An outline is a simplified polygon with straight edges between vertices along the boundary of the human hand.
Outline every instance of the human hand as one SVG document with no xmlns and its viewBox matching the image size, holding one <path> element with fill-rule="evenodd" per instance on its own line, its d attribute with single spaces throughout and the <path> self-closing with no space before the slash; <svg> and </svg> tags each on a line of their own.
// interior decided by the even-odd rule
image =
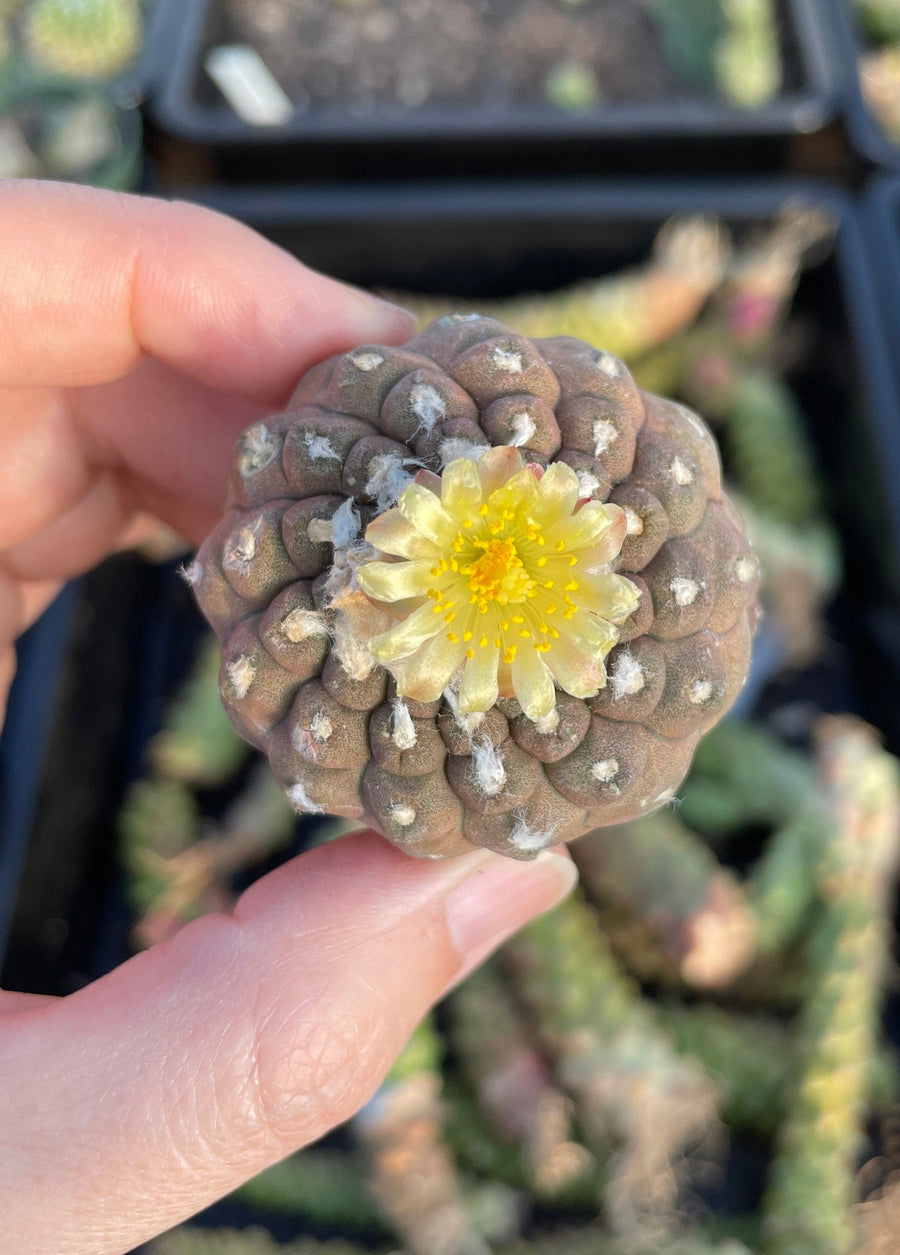
<svg viewBox="0 0 900 1255">
<path fill-rule="evenodd" d="M 297 858 L 250 887 L 230 915 L 208 915 L 84 989 L 61 1000 L 0 991 L 0 1209 L 3 1251 L 41 1255 L 116 1255 L 159 1233 L 351 1115 L 371 1095 L 424 1010 L 510 933 L 566 894 L 576 875 L 566 855 L 548 852 L 527 865 L 481 851 L 439 864 L 409 859 L 373 834 L 356 833 Z M 13 673 L 13 639 L 39 614 L 63 580 L 140 537 L 153 515 L 198 542 L 217 519 L 233 441 L 243 427 L 284 403 L 298 377 L 313 362 L 362 342 L 402 343 L 414 330 L 408 314 L 312 272 L 248 230 L 202 209 L 52 184 L 7 183 L 0 196 L 0 703 Z"/>
</svg>

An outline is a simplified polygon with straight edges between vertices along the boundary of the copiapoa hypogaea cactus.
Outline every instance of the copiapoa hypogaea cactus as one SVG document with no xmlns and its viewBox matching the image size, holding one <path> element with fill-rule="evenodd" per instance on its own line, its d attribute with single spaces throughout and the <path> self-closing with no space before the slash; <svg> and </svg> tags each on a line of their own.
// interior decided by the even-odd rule
<svg viewBox="0 0 900 1255">
<path fill-rule="evenodd" d="M 622 361 L 570 337 L 529 341 L 501 323 L 475 315 L 447 315 L 400 348 L 367 345 L 318 365 L 301 380 L 285 413 L 250 427 L 237 443 L 228 512 L 187 572 L 203 609 L 224 644 L 221 691 L 235 727 L 265 752 L 297 810 L 365 820 L 413 855 L 439 858 L 482 845 L 522 859 L 595 826 L 647 814 L 670 798 L 686 772 L 697 740 L 731 706 L 745 679 L 756 612 L 757 563 L 722 487 L 717 449 L 702 420 L 683 406 L 640 392 Z"/>
</svg>

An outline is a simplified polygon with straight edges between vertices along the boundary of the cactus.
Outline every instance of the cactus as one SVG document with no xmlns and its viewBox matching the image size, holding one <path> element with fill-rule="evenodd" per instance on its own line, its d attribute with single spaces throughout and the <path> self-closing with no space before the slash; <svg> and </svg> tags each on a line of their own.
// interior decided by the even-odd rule
<svg viewBox="0 0 900 1255">
<path fill-rule="evenodd" d="M 588 906 L 577 895 L 529 926 L 502 951 L 519 993 L 535 1017 L 541 1040 L 555 1060 L 558 1079 L 574 1098 L 578 1120 L 591 1150 L 607 1159 L 613 1151 L 605 1194 L 606 1211 L 619 1234 L 647 1240 L 666 1231 L 672 1217 L 686 1153 L 717 1127 L 718 1088 L 696 1063 L 682 1059 L 631 981 L 618 968 Z"/>
<path fill-rule="evenodd" d="M 310 1238 L 284 1244 L 277 1243 L 266 1230 L 257 1227 L 241 1230 L 208 1230 L 183 1225 L 158 1238 L 146 1248 L 147 1255 L 367 1255 L 363 1249 L 340 1240 L 320 1241 Z"/>
<path fill-rule="evenodd" d="M 499 1135 L 514 1144 L 521 1163 L 521 1176 L 541 1198 L 566 1197 L 583 1181 L 596 1176 L 597 1165 L 593 1156 L 573 1139 L 571 1104 L 552 1082 L 551 1077 L 496 967 L 490 965 L 471 975 L 451 997 L 448 1007 L 452 1028 L 451 1039 L 481 1107 Z"/>
<path fill-rule="evenodd" d="M 67 76 L 88 79 L 110 78 L 123 69 L 135 56 L 140 46 L 142 31 L 140 9 L 137 0 L 34 0 L 28 12 L 26 27 L 26 45 L 33 60 L 44 69 Z"/>
<path fill-rule="evenodd" d="M 877 44 L 900 42 L 900 0 L 854 0 L 856 12 L 868 37 Z"/>
<path fill-rule="evenodd" d="M 565 335 L 605 346 L 608 351 L 624 358 L 634 359 L 691 325 L 708 298 L 726 274 L 731 255 L 729 237 L 719 222 L 700 216 L 671 219 L 658 233 L 648 263 L 601 278 L 582 282 L 556 292 L 519 296 L 510 299 L 477 302 L 482 315 L 518 329 L 521 334 L 533 339 Z M 424 297 L 410 292 L 393 295 L 415 313 L 421 327 L 436 319 L 457 313 L 460 308 L 459 299 Z"/>
<path fill-rule="evenodd" d="M 781 86 L 782 72 L 777 20 L 773 0 L 720 0 L 726 25 L 715 53 L 716 75 L 721 94 L 731 103 L 741 108 L 752 109 L 764 104 L 777 94 Z"/>
<path fill-rule="evenodd" d="M 418 856 L 449 856 L 478 844 L 521 859 L 599 824 L 621 822 L 663 805 L 683 778 L 698 739 L 732 705 L 745 679 L 756 612 L 757 563 L 722 492 L 715 446 L 700 420 L 684 407 L 639 392 L 621 361 L 564 337 L 535 343 L 486 318 L 454 315 L 435 323 L 400 350 L 368 345 L 319 365 L 301 382 L 285 414 L 249 428 L 237 445 L 229 511 L 187 572 L 203 609 L 224 644 L 221 691 L 234 726 L 266 754 L 297 810 L 365 819 L 401 848 Z"/>
<path fill-rule="evenodd" d="M 889 896 L 897 861 L 900 809 L 897 762 L 879 748 L 873 731 L 852 718 L 822 720 L 818 732 L 819 755 L 827 805 L 834 817 L 834 830 L 818 869 L 818 887 L 823 900 L 821 919 L 812 937 L 812 960 L 817 976 L 803 1014 L 804 1070 L 784 1126 L 765 1201 L 768 1255 L 847 1255 L 853 1240 L 851 1209 L 855 1163 L 861 1139 L 868 1064 L 876 1043 L 880 983 L 889 950 Z"/>
<path fill-rule="evenodd" d="M 199 788 L 215 787 L 227 781 L 249 756 L 250 751 L 245 741 L 235 733 L 224 711 L 218 694 L 219 650 L 215 639 L 211 634 L 200 644 L 191 672 L 165 716 L 164 725 L 152 740 L 149 751 L 150 766 L 161 776 Z"/>
<path fill-rule="evenodd" d="M 598 829 L 578 841 L 572 852 L 589 895 L 616 899 L 641 918 L 660 937 L 670 958 L 677 963 L 681 976 L 688 984 L 711 989 L 726 985 L 752 960 L 756 927 L 754 917 L 735 878 L 718 864 L 710 849 L 672 814 L 664 811 L 624 826 L 614 826 Z"/>
<path fill-rule="evenodd" d="M 344 1231 L 382 1234 L 384 1227 L 377 1208 L 366 1187 L 360 1164 L 355 1156 L 346 1152 L 313 1148 L 291 1156 L 261 1173 L 234 1192 L 233 1198 L 260 1211 L 302 1216 L 311 1225 L 325 1225 Z"/>
<path fill-rule="evenodd" d="M 488 1247 L 473 1226 L 464 1206 L 461 1182 L 442 1135 L 443 1114 L 441 1105 L 440 1044 L 430 1019 L 426 1018 L 413 1034 L 378 1093 L 354 1120 L 354 1127 L 370 1161 L 369 1184 L 385 1218 L 402 1239 L 410 1255 L 488 1255 Z"/>
</svg>

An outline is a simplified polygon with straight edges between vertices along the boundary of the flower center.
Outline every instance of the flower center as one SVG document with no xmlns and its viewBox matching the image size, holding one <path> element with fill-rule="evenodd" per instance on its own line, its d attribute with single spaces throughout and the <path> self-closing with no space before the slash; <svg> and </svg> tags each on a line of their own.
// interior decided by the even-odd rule
<svg viewBox="0 0 900 1255">
<path fill-rule="evenodd" d="M 468 578 L 469 600 L 481 610 L 483 603 L 493 600 L 501 604 L 522 602 L 536 591 L 535 581 L 530 578 L 518 553 L 513 539 L 495 539 L 488 540 L 474 540 L 474 546 L 483 550 L 482 556 L 462 568 L 460 573 Z"/>
</svg>

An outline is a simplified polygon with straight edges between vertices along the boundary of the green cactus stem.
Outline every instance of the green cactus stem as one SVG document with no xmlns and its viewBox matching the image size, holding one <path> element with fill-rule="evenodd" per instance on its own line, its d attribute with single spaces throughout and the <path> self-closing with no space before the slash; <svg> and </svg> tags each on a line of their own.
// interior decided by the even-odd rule
<svg viewBox="0 0 900 1255">
<path fill-rule="evenodd" d="M 725 23 L 723 34 L 715 53 L 716 78 L 720 93 L 731 103 L 743 109 L 758 108 L 777 95 L 782 83 L 782 67 L 778 36 L 778 23 L 773 0 L 720 0 Z"/>
<path fill-rule="evenodd" d="M 147 1249 L 147 1255 L 371 1255 L 371 1251 L 341 1240 L 320 1241 L 303 1238 L 287 1244 L 278 1244 L 264 1228 L 256 1227 L 240 1230 L 223 1229 L 211 1230 L 182 1225 L 152 1242 Z"/>
<path fill-rule="evenodd" d="M 34 0 L 27 14 L 26 41 L 28 50 L 35 63 L 46 70 L 66 76 L 88 79 L 110 78 L 122 70 L 133 59 L 140 47 L 142 32 L 140 8 L 136 0 Z"/>
<path fill-rule="evenodd" d="M 262 1212 L 273 1212 L 301 1217 L 308 1223 L 327 1226 L 347 1232 L 384 1234 L 384 1225 L 377 1207 L 365 1185 L 362 1166 L 355 1155 L 341 1150 L 312 1148 L 291 1156 L 261 1173 L 235 1191 L 233 1197 Z"/>
<path fill-rule="evenodd" d="M 590 1148 L 605 1159 L 612 1153 L 605 1203 L 613 1226 L 622 1235 L 646 1238 L 665 1231 L 671 1219 L 686 1153 L 716 1126 L 717 1087 L 698 1065 L 681 1058 L 634 985 L 618 967 L 585 899 L 576 896 L 529 926 L 502 952 L 519 992 L 534 1016 L 542 1042 L 554 1060 L 558 1079 L 576 1102 L 577 1117 Z"/>
<path fill-rule="evenodd" d="M 553 292 L 495 301 L 475 301 L 474 306 L 484 315 L 506 323 L 528 337 L 571 336 L 604 346 L 607 351 L 632 360 L 692 324 L 709 296 L 724 277 L 730 254 L 729 238 L 722 226 L 708 217 L 674 218 L 659 231 L 650 260 L 644 265 Z M 398 298 L 416 314 L 420 325 L 474 303 L 456 299 L 427 298 L 405 293 Z"/>
<path fill-rule="evenodd" d="M 430 1016 L 417 1027 L 377 1094 L 354 1120 L 354 1129 L 367 1158 L 369 1186 L 387 1223 L 399 1235 L 410 1255 L 489 1255 L 485 1241 L 475 1230 L 464 1205 L 462 1184 L 443 1137 L 442 1081 L 440 1073 L 441 1044 Z"/>
<path fill-rule="evenodd" d="M 591 897 L 616 900 L 644 920 L 658 936 L 686 983 L 702 988 L 722 988 L 748 965 L 754 953 L 756 927 L 753 914 L 735 877 L 719 865 L 709 848 L 672 813 L 666 810 L 628 824 L 596 829 L 573 845 L 573 854 L 586 890 Z"/>
<path fill-rule="evenodd" d="M 875 43 L 889 43 L 900 42 L 900 0 L 854 0 L 855 10 L 868 37 Z"/>
<path fill-rule="evenodd" d="M 816 780 L 807 758 L 789 749 L 762 727 L 734 719 L 720 725 L 701 741 L 695 755 L 692 772 L 682 789 L 679 816 L 687 825 L 701 832 L 712 841 L 722 841 L 749 825 L 762 824 L 779 825 L 789 822 L 815 792 Z"/>
<path fill-rule="evenodd" d="M 818 732 L 818 755 L 827 804 L 834 816 L 835 829 L 819 867 L 818 885 L 823 904 L 820 922 L 811 939 L 811 958 L 816 974 L 802 1022 L 804 1070 L 782 1132 L 764 1205 L 767 1237 L 766 1255 L 846 1255 L 854 1246 L 851 1210 L 855 1161 L 859 1150 L 865 1106 L 867 1065 L 877 1041 L 879 992 L 889 948 L 889 901 L 897 861 L 900 808 L 897 762 L 881 749 L 872 730 L 850 717 L 822 720 Z"/>
<path fill-rule="evenodd" d="M 447 1008 L 451 1024 L 451 1040 L 467 1078 L 476 1093 L 482 1111 L 508 1145 L 507 1154 L 519 1155 L 521 1175 L 535 1193 L 548 1199 L 569 1195 L 580 1181 L 597 1178 L 597 1162 L 588 1150 L 573 1139 L 571 1101 L 556 1087 L 497 966 L 489 964 L 471 975 L 450 998 Z"/>
<path fill-rule="evenodd" d="M 220 651 L 215 639 L 211 634 L 202 641 L 190 674 L 166 714 L 163 728 L 153 739 L 150 749 L 150 761 L 153 769 L 163 776 L 200 788 L 214 787 L 227 781 L 250 755 L 249 746 L 234 731 L 222 706 L 218 686 Z"/>
<path fill-rule="evenodd" d="M 749 1247 L 736 1238 L 717 1239 L 700 1232 L 689 1232 L 665 1240 L 662 1244 L 636 1245 L 630 1240 L 613 1236 L 595 1227 L 555 1231 L 543 1237 L 534 1238 L 502 1248 L 497 1255 L 753 1255 Z"/>
<path fill-rule="evenodd" d="M 753 868 L 749 877 L 748 894 L 755 911 L 757 926 L 757 952 L 761 957 L 775 956 L 796 941 L 811 916 L 816 898 L 816 867 L 829 839 L 831 820 L 817 801 L 811 801 L 802 807 L 771 836 L 762 855 Z"/>
</svg>

